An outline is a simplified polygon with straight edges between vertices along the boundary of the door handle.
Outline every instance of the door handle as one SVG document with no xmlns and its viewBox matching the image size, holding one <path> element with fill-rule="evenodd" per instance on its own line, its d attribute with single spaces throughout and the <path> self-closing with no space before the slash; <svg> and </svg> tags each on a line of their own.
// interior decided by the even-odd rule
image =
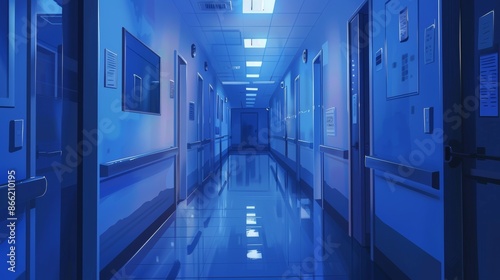
<svg viewBox="0 0 500 280">
<path fill-rule="evenodd" d="M 454 151 L 453 147 L 449 145 L 448 145 L 444 147 L 444 158 L 445 162 L 452 164 L 456 163 L 461 160 L 467 158 L 471 159 L 484 160 L 489 160 L 500 161 L 500 157 L 498 156 L 494 156 L 486 155 L 486 148 L 484 147 L 477 147 L 476 149 L 476 153 L 468 153 L 458 152 Z"/>
<path fill-rule="evenodd" d="M 42 157 L 47 157 L 58 156 L 62 156 L 62 152 L 61 150 L 57 150 L 55 151 L 37 151 L 37 158 Z"/>
</svg>

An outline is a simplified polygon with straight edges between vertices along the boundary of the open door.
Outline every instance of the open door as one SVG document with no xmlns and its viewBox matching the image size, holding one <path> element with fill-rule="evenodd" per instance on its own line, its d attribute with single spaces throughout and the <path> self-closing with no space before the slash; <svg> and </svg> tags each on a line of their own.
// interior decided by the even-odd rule
<svg viewBox="0 0 500 280">
<path fill-rule="evenodd" d="M 351 231 L 354 238 L 358 241 L 361 246 L 370 246 L 370 173 L 364 163 L 365 156 L 370 154 L 370 134 L 369 125 L 370 121 L 369 104 L 369 67 L 368 63 L 369 46 L 368 3 L 365 3 L 349 22 L 349 67 L 350 91 L 349 95 L 350 105 L 350 169 L 351 203 L 350 207 L 351 215 Z"/>
<path fill-rule="evenodd" d="M 475 1 L 467 0 L 461 2 L 462 49 L 461 53 L 462 85 L 462 102 L 455 107 L 461 110 L 450 110 L 449 114 L 445 116 L 451 125 L 461 132 L 462 143 L 458 142 L 449 142 L 445 150 L 445 158 L 449 163 L 450 167 L 461 170 L 463 205 L 463 225 L 464 279 L 496 279 L 500 273 L 500 244 L 498 240 L 500 233 L 500 120 L 499 109 L 499 62 L 500 26 L 496 17 L 500 10 L 500 2 L 496 1 L 481 0 Z"/>
</svg>

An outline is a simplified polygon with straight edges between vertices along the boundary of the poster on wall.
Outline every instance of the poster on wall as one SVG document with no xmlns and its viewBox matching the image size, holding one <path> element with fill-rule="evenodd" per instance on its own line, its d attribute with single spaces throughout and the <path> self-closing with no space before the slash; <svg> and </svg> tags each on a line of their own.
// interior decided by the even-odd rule
<svg viewBox="0 0 500 280">
<path fill-rule="evenodd" d="M 499 100 L 498 95 L 498 78 L 499 74 L 498 69 L 498 53 L 491 54 L 483 55 L 480 58 L 480 78 L 479 82 L 480 96 L 480 117 L 498 117 L 499 114 L 498 109 L 499 109 L 498 104 Z"/>
<path fill-rule="evenodd" d="M 336 108 L 334 107 L 330 107 L 332 108 L 328 108 L 325 113 L 325 125 L 326 135 L 329 136 L 336 136 Z"/>
<path fill-rule="evenodd" d="M 400 0 L 399 20 L 391 20 L 391 17 L 386 17 L 386 31 L 387 51 L 386 55 L 387 83 L 387 98 L 389 99 L 418 94 L 419 78 L 419 57 L 418 18 L 418 0 Z M 386 14 L 390 14 L 394 12 L 395 0 L 392 0 L 386 3 Z"/>
</svg>

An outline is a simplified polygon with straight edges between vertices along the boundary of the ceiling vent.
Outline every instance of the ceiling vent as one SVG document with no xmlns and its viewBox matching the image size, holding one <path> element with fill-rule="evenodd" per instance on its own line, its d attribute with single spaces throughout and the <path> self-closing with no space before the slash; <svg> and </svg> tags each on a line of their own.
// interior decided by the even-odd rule
<svg viewBox="0 0 500 280">
<path fill-rule="evenodd" d="M 207 2 L 200 2 L 199 5 L 200 9 L 204 11 L 231 11 L 232 9 L 232 5 L 231 1 L 209 1 Z"/>
</svg>

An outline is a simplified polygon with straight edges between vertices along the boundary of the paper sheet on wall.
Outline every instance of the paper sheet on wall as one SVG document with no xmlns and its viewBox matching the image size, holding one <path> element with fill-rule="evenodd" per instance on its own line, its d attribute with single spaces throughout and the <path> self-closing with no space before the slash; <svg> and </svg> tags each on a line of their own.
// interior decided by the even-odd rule
<svg viewBox="0 0 500 280">
<path fill-rule="evenodd" d="M 117 54 L 107 49 L 105 49 L 105 72 L 104 70 L 105 76 L 105 87 L 110 88 L 117 88 L 117 84 L 118 74 L 117 75 L 118 67 L 118 61 Z"/>
<path fill-rule="evenodd" d="M 480 117 L 498 117 L 498 52 L 493 54 L 484 55 L 480 57 L 480 101 Z"/>
<path fill-rule="evenodd" d="M 478 27 L 478 49 L 480 50 L 487 49 L 493 47 L 494 37 L 494 11 L 491 11 L 479 18 Z"/>
<path fill-rule="evenodd" d="M 336 108 L 334 107 L 330 107 L 332 108 L 328 108 L 325 113 L 325 119 L 326 135 L 329 136 L 336 136 L 336 118 L 335 113 L 336 115 Z"/>
</svg>

